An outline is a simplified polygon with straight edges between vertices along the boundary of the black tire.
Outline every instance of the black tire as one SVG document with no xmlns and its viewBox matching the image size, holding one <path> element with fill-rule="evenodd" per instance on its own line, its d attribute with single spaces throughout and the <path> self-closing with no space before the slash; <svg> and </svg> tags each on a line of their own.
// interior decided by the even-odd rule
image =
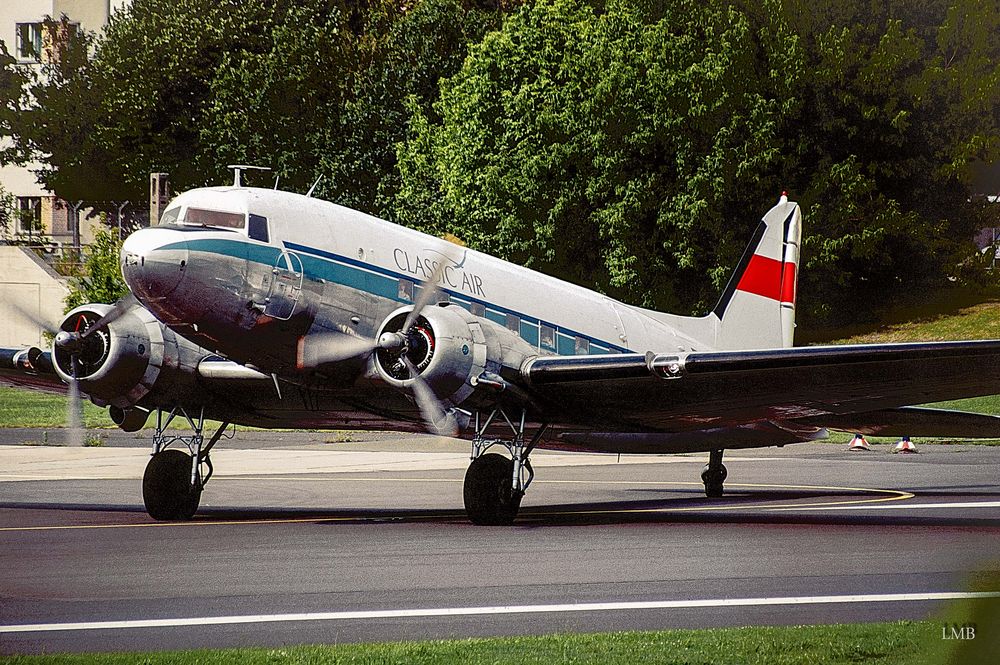
<svg viewBox="0 0 1000 665">
<path fill-rule="evenodd" d="M 720 482 L 716 483 L 705 483 L 705 493 L 708 498 L 721 498 L 724 494 L 724 484 Z"/>
<path fill-rule="evenodd" d="M 512 486 L 513 470 L 513 461 L 497 453 L 487 453 L 473 460 L 466 473 L 464 485 L 464 502 L 467 514 L 471 522 L 478 525 L 510 525 L 517 515 L 522 496 L 513 496 Z"/>
<path fill-rule="evenodd" d="M 177 449 L 167 449 L 154 454 L 146 466 L 143 478 L 142 490 L 144 503 L 147 512 L 153 519 L 164 521 L 190 519 L 196 512 L 200 503 L 201 489 L 191 491 L 190 480 L 192 456 Z"/>
<path fill-rule="evenodd" d="M 723 496 L 724 492 L 724 482 L 728 475 L 725 465 L 721 465 L 718 471 L 714 473 L 707 464 L 703 470 L 701 477 L 705 486 L 705 492 L 707 497 L 712 498 L 719 498 Z"/>
</svg>

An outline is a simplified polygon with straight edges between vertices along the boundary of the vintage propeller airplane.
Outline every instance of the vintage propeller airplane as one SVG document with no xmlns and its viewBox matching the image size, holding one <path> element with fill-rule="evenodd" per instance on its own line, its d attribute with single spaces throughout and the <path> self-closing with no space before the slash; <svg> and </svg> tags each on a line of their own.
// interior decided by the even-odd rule
<svg viewBox="0 0 1000 665">
<path fill-rule="evenodd" d="M 708 497 L 721 497 L 727 473 L 722 460 L 724 449 L 775 446 L 824 438 L 829 428 L 883 435 L 1000 437 L 999 417 L 906 406 L 1000 392 L 1000 340 L 792 348 L 801 227 L 800 208 L 785 197 L 763 217 L 715 309 L 699 319 L 640 309 L 502 260 L 307 195 L 242 186 L 239 166 L 232 186 L 193 189 L 173 199 L 157 224 L 128 236 L 121 254 L 122 272 L 132 293 L 116 305 L 88 304 L 70 311 L 58 326 L 50 352 L 37 348 L 0 350 L 0 382 L 43 389 L 59 387 L 107 408 L 124 431 L 139 431 L 155 411 L 154 449 L 141 486 L 147 512 L 157 520 L 190 519 L 212 474 L 210 452 L 230 425 L 438 432 L 471 440 L 473 458 L 465 477 L 464 500 L 468 517 L 476 524 L 511 524 L 534 474 L 528 458 L 539 447 L 625 453 L 710 452 L 702 477 Z M 189 421 L 191 435 L 171 435 L 165 427 L 178 416 Z M 206 439 L 206 418 L 222 424 Z"/>
</svg>

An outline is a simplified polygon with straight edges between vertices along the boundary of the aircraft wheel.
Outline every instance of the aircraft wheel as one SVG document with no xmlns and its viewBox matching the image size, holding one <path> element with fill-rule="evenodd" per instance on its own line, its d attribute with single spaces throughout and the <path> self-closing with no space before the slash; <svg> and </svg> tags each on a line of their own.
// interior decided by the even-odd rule
<svg viewBox="0 0 1000 665">
<path fill-rule="evenodd" d="M 512 523 L 518 512 L 521 496 L 513 496 L 512 486 L 513 470 L 513 461 L 500 454 L 488 453 L 473 460 L 466 473 L 464 485 L 464 503 L 468 517 L 476 525 L 508 525 Z"/>
<path fill-rule="evenodd" d="M 191 491 L 190 480 L 192 456 L 177 449 L 167 449 L 153 455 L 147 465 L 144 473 L 142 489 L 144 504 L 147 512 L 152 518 L 162 521 L 190 519 L 196 512 L 200 502 L 201 490 Z"/>
<path fill-rule="evenodd" d="M 718 469 L 712 469 L 709 465 L 705 465 L 701 475 L 705 488 L 706 496 L 710 498 L 718 498 L 723 496 L 724 492 L 724 482 L 728 474 L 726 467 L 720 464 Z"/>
</svg>

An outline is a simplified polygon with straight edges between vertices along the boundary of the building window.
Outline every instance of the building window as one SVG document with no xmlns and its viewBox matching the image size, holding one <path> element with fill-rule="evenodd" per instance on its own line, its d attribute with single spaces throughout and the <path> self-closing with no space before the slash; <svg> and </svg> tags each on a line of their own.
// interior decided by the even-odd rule
<svg viewBox="0 0 1000 665">
<path fill-rule="evenodd" d="M 23 61 L 40 62 L 42 50 L 42 36 L 43 24 L 39 22 L 37 23 L 20 23 L 16 24 L 16 56 L 18 60 Z"/>
<path fill-rule="evenodd" d="M 18 211 L 18 219 L 17 232 L 27 234 L 36 233 L 41 230 L 41 197 L 17 197 Z"/>
</svg>

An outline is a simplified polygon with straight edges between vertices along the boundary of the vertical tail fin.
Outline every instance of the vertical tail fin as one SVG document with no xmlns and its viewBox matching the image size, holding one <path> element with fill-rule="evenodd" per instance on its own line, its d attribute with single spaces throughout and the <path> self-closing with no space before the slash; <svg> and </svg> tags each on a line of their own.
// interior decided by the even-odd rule
<svg viewBox="0 0 1000 665">
<path fill-rule="evenodd" d="M 763 217 L 718 303 L 709 317 L 717 319 L 715 326 L 715 347 L 721 350 L 777 348 L 791 347 L 793 343 L 796 288 L 801 235 L 801 214 L 799 206 L 783 194 L 778 204 Z"/>
</svg>

